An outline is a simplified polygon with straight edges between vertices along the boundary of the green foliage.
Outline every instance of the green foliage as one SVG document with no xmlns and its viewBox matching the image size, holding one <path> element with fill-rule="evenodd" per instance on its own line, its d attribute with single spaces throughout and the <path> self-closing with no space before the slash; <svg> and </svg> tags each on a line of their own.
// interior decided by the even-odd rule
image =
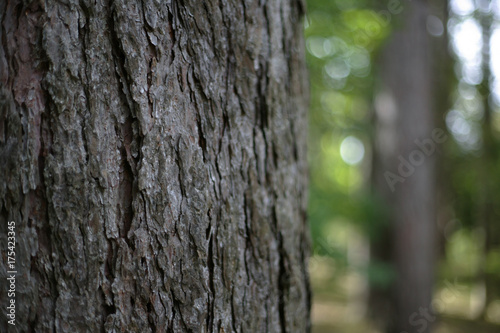
<svg viewBox="0 0 500 333">
<path fill-rule="evenodd" d="M 313 238 L 317 242 L 328 235 L 327 231 L 330 223 L 345 223 L 357 225 L 361 231 L 374 235 L 377 231 L 379 222 L 383 224 L 383 209 L 369 193 L 367 184 L 370 161 L 371 123 L 371 99 L 374 79 L 372 72 L 374 52 L 387 35 L 389 31 L 375 11 L 368 9 L 366 1 L 331 1 L 313 0 L 308 3 L 308 14 L 305 28 L 308 67 L 310 72 L 311 92 L 310 121 L 310 140 L 309 144 L 311 176 L 310 199 L 309 213 Z M 351 147 L 341 150 L 343 144 Z M 378 27 L 371 31 L 369 27 Z"/>
<path fill-rule="evenodd" d="M 386 4 L 382 2 L 327 0 L 309 0 L 308 5 L 308 14 L 305 24 L 305 33 L 311 89 L 309 155 L 311 177 L 309 211 L 313 240 L 317 243 L 331 236 L 330 224 L 347 224 L 356 226 L 357 230 L 373 240 L 377 238 L 387 222 L 386 207 L 371 193 L 369 182 L 372 136 L 372 113 L 371 109 L 374 83 L 376 78 L 374 59 L 377 51 L 391 31 L 391 25 L 398 24 L 399 18 L 396 14 L 388 18 L 382 14 Z M 444 114 L 445 119 L 440 126 L 448 126 L 451 139 L 444 145 L 439 157 L 443 163 L 445 179 L 439 181 L 444 182 L 453 218 L 459 221 L 460 227 L 465 234 L 459 234 L 455 243 L 448 246 L 448 266 L 457 268 L 457 272 L 465 272 L 455 265 L 453 254 L 459 252 L 458 244 L 470 246 L 464 255 L 466 266 L 480 265 L 476 260 L 469 241 L 477 228 L 481 229 L 481 207 L 487 199 L 483 193 L 488 193 L 495 212 L 500 215 L 495 203 L 500 202 L 500 177 L 496 171 L 500 168 L 499 148 L 500 130 L 500 113 L 494 112 L 492 126 L 494 136 L 491 140 L 495 146 L 489 160 L 485 162 L 483 141 L 484 137 L 483 116 L 484 112 L 479 87 L 464 82 L 458 71 L 448 73 L 450 82 L 455 82 L 455 86 L 451 86 L 454 112 Z M 362 143 L 362 159 L 353 161 L 342 155 L 341 147 L 347 138 L 354 138 Z M 454 131 L 457 119 L 471 128 L 470 138 L 457 137 Z M 493 251 L 485 264 L 487 270 L 500 271 L 500 267 L 493 262 L 498 253 Z M 474 133 L 479 139 L 476 145 L 466 145 L 465 139 L 471 140 Z M 486 174 L 489 180 L 489 191 L 485 192 L 482 186 Z M 339 258 L 339 252 L 330 252 L 326 255 Z M 461 59 L 457 56 L 456 62 L 459 69 Z M 459 23 L 454 17 L 451 27 Z"/>
<path fill-rule="evenodd" d="M 351 249 L 348 243 L 361 234 L 364 239 L 379 240 L 387 230 L 388 210 L 370 189 L 373 90 L 378 74 L 374 71 L 376 54 L 393 28 L 397 30 L 402 18 L 397 15 L 386 17 L 389 2 L 360 0 L 309 0 L 305 31 L 307 55 L 311 86 L 309 153 L 310 176 L 309 217 L 314 245 L 314 254 L 328 258 L 331 273 L 338 277 L 354 270 L 362 271 L 372 286 L 386 288 L 395 280 L 395 271 L 390 263 L 371 261 L 368 265 L 357 267 L 349 259 Z M 491 90 L 491 86 L 498 77 L 486 78 L 480 63 L 467 64 L 457 52 L 452 62 L 443 52 L 436 56 L 435 80 L 441 82 L 436 93 L 437 115 L 437 127 L 448 130 L 449 139 L 441 147 L 435 158 L 439 161 L 437 206 L 439 225 L 453 225 L 453 230 L 446 229 L 440 236 L 444 244 L 439 267 L 439 278 L 445 281 L 458 279 L 469 281 L 472 287 L 485 275 L 495 276 L 500 280 L 500 211 L 500 97 Z M 449 28 L 450 46 L 455 47 L 455 29 L 464 21 L 474 19 L 478 25 L 483 24 L 477 11 L 461 17 L 451 14 L 452 18 L 442 26 Z M 475 84 L 466 74 L 474 76 L 470 69 L 472 65 L 483 82 Z M 475 45 L 465 43 L 469 52 Z M 489 235 L 490 249 L 484 246 Z M 480 59 L 483 50 L 478 49 Z M 436 44 L 444 41 L 435 39 Z M 449 95 L 451 106 L 446 100 Z"/>
</svg>

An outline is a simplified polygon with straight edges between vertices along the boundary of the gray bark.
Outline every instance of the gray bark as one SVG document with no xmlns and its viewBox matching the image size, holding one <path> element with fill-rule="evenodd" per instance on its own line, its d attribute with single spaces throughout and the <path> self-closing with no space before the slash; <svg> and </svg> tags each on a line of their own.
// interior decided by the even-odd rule
<svg viewBox="0 0 500 333">
<path fill-rule="evenodd" d="M 436 234 L 435 199 L 435 158 L 440 147 L 434 142 L 434 151 L 425 155 L 414 140 L 432 140 L 435 127 L 435 104 L 433 93 L 435 82 L 432 75 L 431 42 L 426 29 L 426 21 L 429 14 L 429 1 L 425 0 L 405 2 L 405 10 L 399 19 L 394 32 L 381 55 L 380 70 L 379 95 L 377 99 L 377 120 L 374 168 L 374 184 L 380 196 L 384 199 L 390 211 L 389 216 L 388 245 L 382 259 L 390 257 L 394 265 L 396 277 L 390 292 L 389 318 L 388 332 L 430 332 L 433 320 L 431 303 L 433 289 Z M 414 165 L 413 171 L 400 173 L 397 169 L 401 163 L 401 158 Z M 385 172 L 390 172 L 405 180 L 396 182 L 391 190 Z M 418 150 L 421 154 L 417 164 L 411 162 L 411 154 Z M 429 316 L 422 315 L 422 310 L 432 314 Z"/>
<path fill-rule="evenodd" d="M 15 221 L 17 234 L 17 319 L 12 331 L 61 332 L 304 332 L 309 330 L 310 296 L 307 269 L 309 245 L 306 217 L 306 126 L 307 86 L 304 62 L 301 18 L 304 5 L 298 1 L 66 0 L 28 1 L 0 1 L 1 24 L 0 71 L 0 219 L 2 254 L 6 246 L 6 221 Z M 0 305 L 5 309 L 7 298 L 2 287 Z M 6 316 L 1 315 L 0 328 L 7 329 Z"/>
</svg>

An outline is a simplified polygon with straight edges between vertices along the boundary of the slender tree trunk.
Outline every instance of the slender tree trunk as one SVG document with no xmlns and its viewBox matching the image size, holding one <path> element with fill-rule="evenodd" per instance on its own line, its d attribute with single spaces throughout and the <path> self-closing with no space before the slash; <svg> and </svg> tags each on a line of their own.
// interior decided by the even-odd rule
<svg viewBox="0 0 500 333">
<path fill-rule="evenodd" d="M 377 119 L 376 166 L 377 173 L 375 183 L 391 211 L 389 218 L 391 226 L 390 231 L 392 254 L 396 276 L 392 289 L 393 297 L 389 332 L 429 332 L 433 319 L 431 309 L 432 293 L 434 273 L 435 239 L 435 179 L 434 170 L 435 148 L 431 153 L 429 140 L 433 141 L 434 119 L 434 107 L 432 95 L 433 83 L 431 72 L 430 49 L 430 40 L 426 28 L 426 22 L 429 12 L 429 3 L 424 0 L 405 2 L 405 10 L 398 19 L 394 33 L 382 52 L 380 71 L 380 90 L 376 100 Z M 427 142 L 429 149 L 426 153 L 415 141 Z"/>
<path fill-rule="evenodd" d="M 5 315 L 1 315 L 1 330 L 48 332 L 304 332 L 309 330 L 310 298 L 307 269 L 309 245 L 306 218 L 306 124 L 307 88 L 304 61 L 301 18 L 304 5 L 298 1 L 87 0 L 43 1 L 0 1 L 1 25 L 0 70 L 0 218 L 2 254 L 6 249 L 7 221 L 16 222 L 16 326 L 8 325 Z M 7 306 L 6 287 L 0 290 L 2 310 Z"/>
<path fill-rule="evenodd" d="M 490 85 L 493 80 L 493 75 L 491 71 L 491 58 L 490 47 L 492 31 L 493 18 L 492 13 L 484 13 L 480 12 L 478 18 L 481 25 L 483 41 L 482 50 L 482 73 L 483 79 L 479 87 L 479 92 L 483 108 L 482 127 L 482 153 L 478 169 L 480 175 L 479 190 L 478 218 L 480 222 L 479 225 L 483 228 L 485 237 L 483 249 L 484 254 L 481 259 L 480 278 L 484 282 L 485 292 L 485 296 L 484 303 L 479 315 L 483 318 L 486 318 L 488 307 L 491 302 L 495 300 L 496 288 L 498 281 L 495 274 L 491 272 L 488 266 L 488 258 L 491 252 L 499 247 L 500 228 L 498 226 L 498 220 L 500 217 L 495 207 L 498 201 L 498 187 L 491 177 L 495 175 L 498 157 L 497 151 L 498 148 L 493 127 L 493 109 L 490 103 L 491 90 Z"/>
</svg>

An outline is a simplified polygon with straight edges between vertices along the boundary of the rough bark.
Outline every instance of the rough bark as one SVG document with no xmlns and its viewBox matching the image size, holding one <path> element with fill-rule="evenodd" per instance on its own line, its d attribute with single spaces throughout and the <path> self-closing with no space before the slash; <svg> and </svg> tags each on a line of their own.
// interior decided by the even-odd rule
<svg viewBox="0 0 500 333">
<path fill-rule="evenodd" d="M 91 0 L 0 1 L 1 25 L 0 70 L 0 223 L 3 254 L 7 221 L 15 221 L 17 234 L 17 321 L 13 331 L 62 332 L 124 331 L 131 332 L 308 332 L 310 300 L 307 269 L 309 243 L 306 219 L 306 126 L 307 87 L 304 63 L 301 17 L 304 5 L 298 1 Z M 6 307 L 5 288 L 1 288 L 1 307 Z M 0 327 L 7 329 L 6 317 L 1 315 Z"/>
<path fill-rule="evenodd" d="M 426 21 L 429 14 L 429 4 L 427 0 L 405 2 L 405 9 L 398 21 L 394 32 L 381 54 L 379 92 L 376 105 L 377 121 L 374 164 L 375 176 L 374 182 L 380 196 L 384 198 L 390 211 L 389 216 L 388 245 L 382 259 L 389 256 L 394 264 L 396 277 L 391 290 L 392 299 L 390 306 L 388 332 L 429 332 L 433 321 L 421 313 L 421 309 L 431 313 L 431 307 L 434 275 L 435 243 L 436 239 L 435 226 L 435 154 L 439 148 L 435 142 L 435 150 L 429 154 L 424 154 L 414 140 L 432 140 L 435 127 L 434 116 L 435 106 L 432 93 L 434 85 L 431 69 L 430 37 L 426 30 Z M 419 149 L 423 157 L 414 167 L 414 171 L 404 174 L 398 171 L 402 158 L 411 164 L 411 154 Z M 395 183 L 392 190 L 387 178 L 386 171 L 405 179 Z"/>
</svg>

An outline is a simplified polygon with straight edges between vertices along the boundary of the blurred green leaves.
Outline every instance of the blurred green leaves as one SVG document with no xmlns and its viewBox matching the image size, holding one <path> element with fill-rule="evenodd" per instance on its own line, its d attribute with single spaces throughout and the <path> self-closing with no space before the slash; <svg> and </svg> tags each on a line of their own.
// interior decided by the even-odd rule
<svg viewBox="0 0 500 333">
<path fill-rule="evenodd" d="M 305 31 L 308 63 L 310 75 L 311 89 L 309 159 L 310 157 L 311 181 L 309 214 L 313 237 L 318 243 L 322 237 L 328 237 L 329 224 L 334 223 L 345 223 L 357 226 L 360 231 L 370 234 L 375 233 L 377 221 L 383 222 L 381 206 L 371 197 L 367 183 L 370 168 L 371 150 L 371 99 L 374 79 L 372 71 L 374 52 L 390 31 L 385 18 L 381 17 L 376 11 L 370 10 L 366 1 L 336 1 L 310 0 L 308 4 L 308 12 Z"/>
</svg>

